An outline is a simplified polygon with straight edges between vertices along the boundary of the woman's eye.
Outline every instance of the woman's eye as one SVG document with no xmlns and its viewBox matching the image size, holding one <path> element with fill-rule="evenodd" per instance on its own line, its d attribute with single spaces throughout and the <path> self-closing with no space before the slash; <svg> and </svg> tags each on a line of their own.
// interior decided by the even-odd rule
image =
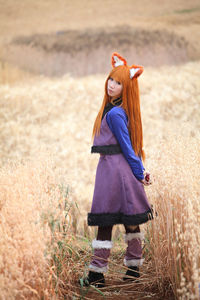
<svg viewBox="0 0 200 300">
<path fill-rule="evenodd" d="M 110 77 L 109 80 L 113 81 L 113 78 Z"/>
<path fill-rule="evenodd" d="M 121 83 L 119 82 L 116 83 L 119 85 L 121 85 Z"/>
</svg>

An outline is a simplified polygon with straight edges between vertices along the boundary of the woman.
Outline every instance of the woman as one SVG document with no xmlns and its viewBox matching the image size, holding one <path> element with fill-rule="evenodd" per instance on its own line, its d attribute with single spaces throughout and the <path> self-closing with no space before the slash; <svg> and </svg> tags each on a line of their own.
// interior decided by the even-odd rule
<svg viewBox="0 0 200 300">
<path fill-rule="evenodd" d="M 144 190 L 144 185 L 150 185 L 150 181 L 149 174 L 145 174 L 142 161 L 145 157 L 143 149 L 143 138 L 140 105 L 138 82 L 137 78 L 143 71 L 143 67 L 133 65 L 129 67 L 125 59 L 117 53 L 113 53 L 112 58 L 112 64 L 113 68 L 108 77 L 105 83 L 105 94 L 102 105 L 95 121 L 93 131 L 94 141 L 91 152 L 101 154 L 97 168 L 92 206 L 91 211 L 88 215 L 88 226 L 98 226 L 97 238 L 93 240 L 92 245 L 94 252 L 89 268 L 89 274 L 83 281 L 84 285 L 94 284 L 98 287 L 102 287 L 106 284 L 103 273 L 107 271 L 108 258 L 112 247 L 111 237 L 113 225 L 118 224 L 124 224 L 126 233 L 125 240 L 128 244 L 124 261 L 124 265 L 128 267 L 126 274 L 123 279 L 134 279 L 139 277 L 139 266 L 143 263 L 142 254 L 142 248 L 141 243 L 143 236 L 140 230 L 139 225 L 146 222 L 152 218 L 152 211 Z"/>
</svg>

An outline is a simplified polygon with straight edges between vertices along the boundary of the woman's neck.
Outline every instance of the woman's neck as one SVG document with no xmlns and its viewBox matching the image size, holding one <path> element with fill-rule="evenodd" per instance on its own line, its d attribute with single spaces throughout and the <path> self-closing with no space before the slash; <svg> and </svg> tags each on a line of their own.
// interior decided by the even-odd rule
<svg viewBox="0 0 200 300">
<path fill-rule="evenodd" d="M 115 105 L 119 103 L 120 103 L 121 99 L 122 101 L 121 97 L 122 96 L 118 97 L 111 98 L 110 103 L 111 101 L 111 104 Z"/>
</svg>

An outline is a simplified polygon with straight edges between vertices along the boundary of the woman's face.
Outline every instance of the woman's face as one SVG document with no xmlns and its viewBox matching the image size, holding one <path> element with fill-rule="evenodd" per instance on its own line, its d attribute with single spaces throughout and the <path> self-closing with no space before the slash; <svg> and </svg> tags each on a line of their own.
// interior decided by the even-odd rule
<svg viewBox="0 0 200 300">
<path fill-rule="evenodd" d="M 111 76 L 108 80 L 107 87 L 107 92 L 110 97 L 115 98 L 120 97 L 122 92 L 123 87 L 121 83 L 117 81 L 115 81 Z"/>
</svg>

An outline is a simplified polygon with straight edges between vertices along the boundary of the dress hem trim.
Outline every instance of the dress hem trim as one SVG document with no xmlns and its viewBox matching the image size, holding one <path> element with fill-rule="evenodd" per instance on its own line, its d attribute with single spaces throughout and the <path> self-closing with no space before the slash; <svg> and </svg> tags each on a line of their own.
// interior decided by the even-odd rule
<svg viewBox="0 0 200 300">
<path fill-rule="evenodd" d="M 150 208 L 149 210 L 145 212 L 140 214 L 130 215 L 126 215 L 122 213 L 101 213 L 97 214 L 92 213 L 88 213 L 88 225 L 91 226 L 109 226 L 117 224 L 132 225 L 139 225 L 147 222 L 148 221 L 153 219 L 153 212 Z"/>
</svg>

